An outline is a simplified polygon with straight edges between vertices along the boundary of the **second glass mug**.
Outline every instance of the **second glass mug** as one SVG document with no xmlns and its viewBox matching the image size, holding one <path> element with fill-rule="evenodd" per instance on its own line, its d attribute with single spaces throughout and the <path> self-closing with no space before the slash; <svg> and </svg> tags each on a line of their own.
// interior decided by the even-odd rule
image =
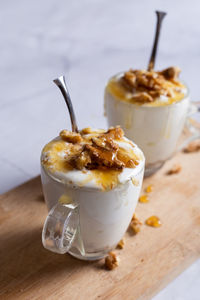
<svg viewBox="0 0 200 300">
<path fill-rule="evenodd" d="M 62 254 L 67 252 L 77 258 L 85 260 L 96 260 L 102 258 L 110 251 L 115 248 L 118 243 L 122 238 L 127 229 L 135 210 L 140 192 L 143 179 L 145 158 L 141 163 L 132 173 L 130 177 L 113 189 L 106 191 L 96 187 L 76 186 L 62 182 L 59 178 L 50 174 L 41 166 L 41 176 L 44 195 L 49 213 L 43 228 L 42 241 L 45 248 L 51 251 Z"/>
<path fill-rule="evenodd" d="M 113 126 L 120 125 L 123 129 L 126 136 L 137 144 L 144 153 L 146 161 L 145 172 L 145 176 L 148 176 L 154 173 L 163 166 L 163 165 L 177 150 L 179 151 L 189 143 L 190 141 L 200 137 L 200 131 L 198 130 L 190 124 L 190 128 L 193 133 L 191 137 L 185 140 L 182 144 L 177 146 L 179 138 L 182 132 L 187 119 L 194 113 L 197 111 L 197 107 L 195 107 L 195 103 L 190 103 L 190 96 L 187 88 L 187 93 L 183 99 L 177 102 L 168 105 L 160 106 L 143 106 L 121 100 L 114 96 L 105 88 L 104 104 L 105 110 L 105 114 L 107 117 L 108 125 Z M 123 73 L 120 73 L 111 78 L 121 77 Z"/>
</svg>

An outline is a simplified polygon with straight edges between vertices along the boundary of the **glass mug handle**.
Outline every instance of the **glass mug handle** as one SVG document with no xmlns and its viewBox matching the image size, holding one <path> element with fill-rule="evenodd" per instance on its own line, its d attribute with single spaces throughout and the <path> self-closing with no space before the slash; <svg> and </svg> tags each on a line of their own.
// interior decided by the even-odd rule
<svg viewBox="0 0 200 300">
<path fill-rule="evenodd" d="M 78 205 L 73 203 L 67 204 L 63 204 L 58 202 L 50 211 L 46 219 L 43 227 L 42 236 L 42 242 L 44 247 L 49 250 L 56 253 L 63 254 L 68 252 L 79 230 L 79 209 Z"/>
<path fill-rule="evenodd" d="M 181 145 L 178 148 L 176 152 L 178 152 L 182 150 L 191 142 L 195 140 L 200 138 L 200 127 L 195 126 L 192 118 L 190 118 L 193 114 L 198 113 L 200 116 L 200 102 L 192 102 L 189 107 L 188 113 L 187 114 L 186 125 L 185 125 L 187 129 L 191 132 L 191 135 L 183 141 Z"/>
</svg>

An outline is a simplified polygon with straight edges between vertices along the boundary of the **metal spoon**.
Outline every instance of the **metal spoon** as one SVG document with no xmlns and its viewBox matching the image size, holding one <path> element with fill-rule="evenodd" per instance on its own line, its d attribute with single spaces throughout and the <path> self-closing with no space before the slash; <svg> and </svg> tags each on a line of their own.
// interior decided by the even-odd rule
<svg viewBox="0 0 200 300">
<path fill-rule="evenodd" d="M 148 71 L 152 71 L 150 70 L 154 69 L 155 61 L 157 50 L 158 44 L 160 33 L 162 22 L 166 14 L 165 12 L 157 11 L 156 10 L 157 20 L 156 31 L 154 41 L 152 50 L 151 55 L 148 66 Z"/>
<path fill-rule="evenodd" d="M 78 129 L 73 107 L 70 95 L 68 91 L 64 76 L 60 76 L 59 78 L 53 80 L 53 81 L 59 88 L 64 98 L 68 108 L 70 116 L 72 128 L 73 133 L 74 132 L 78 132 Z"/>
</svg>

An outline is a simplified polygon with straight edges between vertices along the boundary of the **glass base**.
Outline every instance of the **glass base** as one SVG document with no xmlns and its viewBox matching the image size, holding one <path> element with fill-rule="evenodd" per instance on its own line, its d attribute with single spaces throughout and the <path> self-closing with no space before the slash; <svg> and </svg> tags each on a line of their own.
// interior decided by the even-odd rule
<svg viewBox="0 0 200 300">
<path fill-rule="evenodd" d="M 149 164 L 145 166 L 145 168 L 144 177 L 148 177 L 152 175 L 156 172 L 163 166 L 165 162 L 163 161 L 159 161 L 161 162 L 157 162 L 153 164 Z"/>
<path fill-rule="evenodd" d="M 71 248 L 68 253 L 74 257 L 81 260 L 92 261 L 99 260 L 107 256 L 108 252 L 112 251 L 115 248 L 109 249 L 107 249 L 103 251 L 94 252 L 90 253 L 85 253 L 85 255 L 83 255 L 75 248 Z"/>
</svg>

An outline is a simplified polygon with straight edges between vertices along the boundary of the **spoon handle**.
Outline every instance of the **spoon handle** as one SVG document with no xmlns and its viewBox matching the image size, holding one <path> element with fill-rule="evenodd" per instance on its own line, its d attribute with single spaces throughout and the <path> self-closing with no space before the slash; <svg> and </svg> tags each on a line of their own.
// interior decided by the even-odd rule
<svg viewBox="0 0 200 300">
<path fill-rule="evenodd" d="M 65 78 L 64 76 L 60 76 L 59 78 L 53 80 L 53 81 L 59 88 L 64 98 L 68 108 L 70 116 L 72 127 L 72 131 L 74 132 L 78 132 L 78 129 L 75 115 L 71 99 L 65 80 Z"/>
<path fill-rule="evenodd" d="M 154 69 L 155 61 L 157 50 L 158 44 L 160 33 L 162 22 L 166 14 L 165 12 L 157 11 L 156 10 L 157 20 L 156 31 L 154 41 L 152 50 L 151 55 L 148 66 L 148 71 L 152 71 L 150 70 Z"/>
</svg>

